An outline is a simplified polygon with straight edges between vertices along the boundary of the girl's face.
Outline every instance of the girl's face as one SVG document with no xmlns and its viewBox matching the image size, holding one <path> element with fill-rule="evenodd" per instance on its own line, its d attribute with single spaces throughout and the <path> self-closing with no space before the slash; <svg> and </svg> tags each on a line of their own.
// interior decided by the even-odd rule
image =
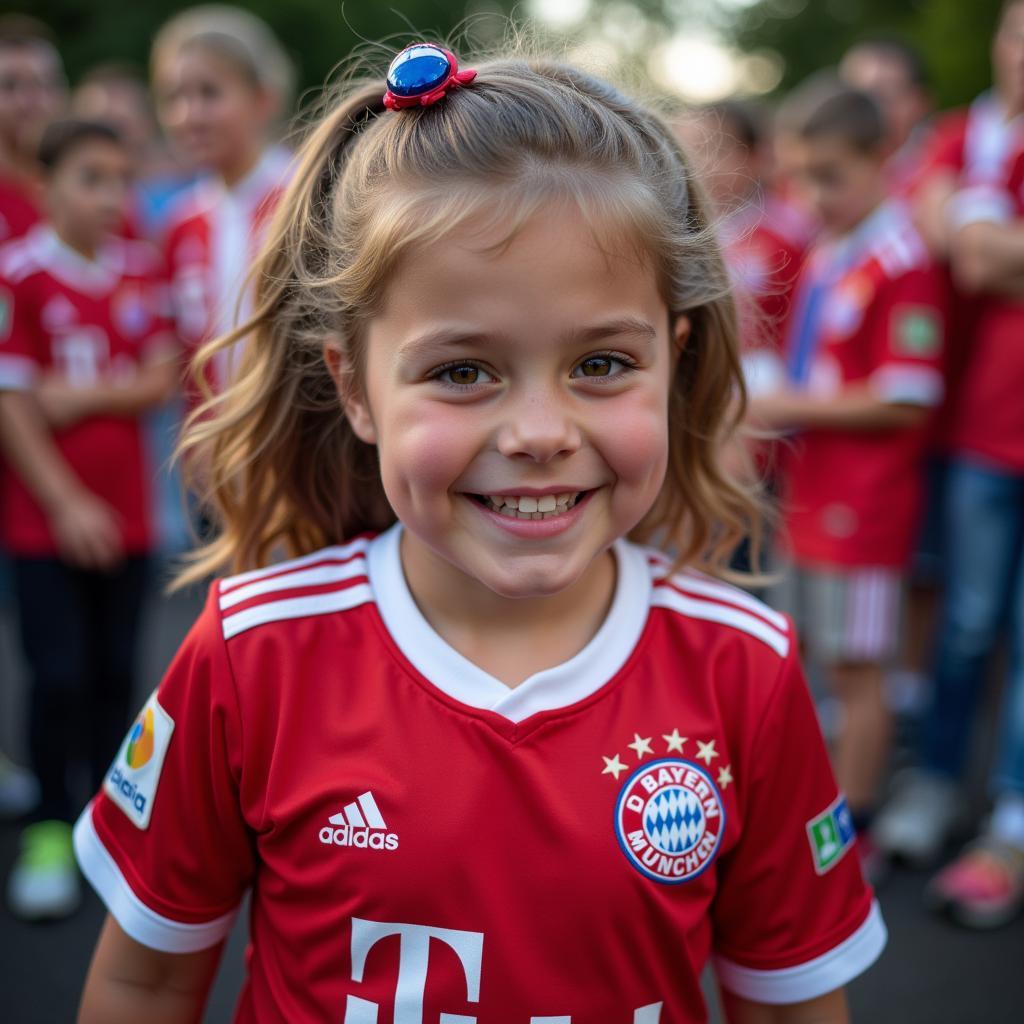
<svg viewBox="0 0 1024 1024">
<path fill-rule="evenodd" d="M 172 142 L 181 149 L 187 158 L 198 166 L 218 171 L 232 166 L 261 146 L 272 115 L 272 102 L 266 93 L 255 85 L 233 62 L 197 45 L 180 49 L 162 60 L 157 67 L 156 84 L 159 118 Z"/>
<path fill-rule="evenodd" d="M 459 230 L 400 265 L 387 290 L 382 310 L 366 328 L 364 393 L 346 402 L 347 415 L 360 438 L 377 445 L 384 490 L 407 531 L 407 544 L 423 544 L 463 574 L 505 597 L 549 596 L 574 584 L 615 539 L 629 532 L 652 508 L 667 469 L 669 389 L 677 354 L 690 328 L 683 316 L 673 329 L 653 271 L 628 252 L 602 252 L 576 209 L 550 207 L 538 213 L 505 247 L 501 230 Z M 336 369 L 339 358 L 329 345 L 327 357 Z"/>
</svg>

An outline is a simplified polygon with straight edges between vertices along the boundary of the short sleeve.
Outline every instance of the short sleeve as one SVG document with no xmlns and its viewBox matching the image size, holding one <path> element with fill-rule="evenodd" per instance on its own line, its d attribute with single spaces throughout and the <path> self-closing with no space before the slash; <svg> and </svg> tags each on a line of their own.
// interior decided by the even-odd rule
<svg viewBox="0 0 1024 1024">
<path fill-rule="evenodd" d="M 221 630 L 214 584 L 204 610 L 183 643 L 162 682 L 145 705 L 116 754 L 102 788 L 78 820 L 74 832 L 75 849 L 82 871 L 123 929 L 139 943 L 165 952 L 184 953 L 209 947 L 227 936 L 254 871 L 253 839 L 241 812 L 239 789 L 242 743 L 238 706 Z"/>
<path fill-rule="evenodd" d="M 39 371 L 40 362 L 37 333 L 33 325 L 30 297 L 25 286 L 13 284 L 0 276 L 0 390 L 28 390 L 33 386 Z"/>
<path fill-rule="evenodd" d="M 947 344 L 947 292 L 942 270 L 929 266 L 909 271 L 888 285 L 877 306 L 875 335 L 872 341 L 872 368 L 869 379 L 871 390 L 881 401 L 934 408 L 941 404 L 945 394 L 945 368 Z"/>
<path fill-rule="evenodd" d="M 834 780 L 815 712 L 795 651 L 786 660 L 755 740 L 753 756 L 757 769 L 741 796 L 741 837 L 719 865 L 719 892 L 712 907 L 715 970 L 723 987 L 745 998 L 767 1004 L 783 1004 L 811 999 L 841 987 L 876 961 L 886 943 L 886 931 L 873 896 L 862 875 L 850 815 Z"/>
</svg>

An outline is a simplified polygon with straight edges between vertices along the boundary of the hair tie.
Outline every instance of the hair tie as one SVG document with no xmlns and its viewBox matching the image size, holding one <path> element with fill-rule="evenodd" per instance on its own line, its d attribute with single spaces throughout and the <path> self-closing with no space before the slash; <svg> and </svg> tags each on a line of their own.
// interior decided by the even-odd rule
<svg viewBox="0 0 1024 1024">
<path fill-rule="evenodd" d="M 471 82 L 477 75 L 476 70 L 459 71 L 457 58 L 452 52 L 436 44 L 417 43 L 406 47 L 396 55 L 389 68 L 386 81 L 387 89 L 383 101 L 386 108 L 394 110 L 434 104 L 454 89 Z"/>
</svg>

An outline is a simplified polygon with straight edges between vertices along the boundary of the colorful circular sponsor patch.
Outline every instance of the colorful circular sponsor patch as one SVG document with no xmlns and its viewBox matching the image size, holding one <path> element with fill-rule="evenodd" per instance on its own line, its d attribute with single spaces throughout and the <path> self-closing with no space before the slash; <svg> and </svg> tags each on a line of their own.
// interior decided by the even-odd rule
<svg viewBox="0 0 1024 1024">
<path fill-rule="evenodd" d="M 154 718 L 152 709 L 147 707 L 144 712 L 134 724 L 129 734 L 125 757 L 126 761 L 131 768 L 138 769 L 145 765 L 153 755 L 154 747 Z"/>
<path fill-rule="evenodd" d="M 725 810 L 720 794 L 708 773 L 697 765 L 681 759 L 663 759 L 640 766 L 624 784 L 616 806 L 615 826 L 617 838 L 624 853 L 633 866 L 647 877 L 662 883 L 675 884 L 687 881 L 701 874 L 712 861 L 719 847 L 725 826 Z"/>
</svg>

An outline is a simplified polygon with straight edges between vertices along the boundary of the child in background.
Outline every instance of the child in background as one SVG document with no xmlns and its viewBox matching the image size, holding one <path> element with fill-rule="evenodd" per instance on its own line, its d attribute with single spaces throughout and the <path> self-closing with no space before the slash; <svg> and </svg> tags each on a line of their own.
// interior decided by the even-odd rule
<svg viewBox="0 0 1024 1024">
<path fill-rule="evenodd" d="M 7 897 L 12 912 L 28 920 L 65 916 L 78 904 L 79 886 L 71 848 L 71 821 L 80 807 L 70 774 L 78 751 L 84 747 L 94 784 L 101 780 L 129 712 L 138 617 L 145 591 L 147 554 L 151 547 L 147 472 L 142 455 L 139 415 L 170 396 L 177 382 L 176 351 L 163 310 L 163 283 L 155 250 L 114 236 L 128 195 L 128 157 L 114 130 L 99 122 L 56 121 L 45 133 L 40 148 L 49 221 L 0 250 L 0 440 L 5 458 L 0 488 L 0 532 L 12 559 L 23 649 L 30 673 L 29 753 L 41 787 L 41 803 L 22 837 L 22 851 L 8 882 Z"/>
<path fill-rule="evenodd" d="M 40 191 L 37 153 L 40 137 L 47 124 L 61 112 L 65 102 L 66 88 L 62 63 L 45 27 L 34 19 L 21 15 L 0 16 L 0 243 L 21 236 L 40 220 Z"/>
<path fill-rule="evenodd" d="M 862 856 L 871 861 L 866 829 L 887 761 L 890 725 L 883 693 L 885 668 L 897 651 L 904 580 L 921 500 L 923 455 L 930 413 L 942 399 L 945 322 L 944 281 L 901 205 L 886 198 L 884 134 L 879 110 L 866 94 L 817 80 L 800 100 L 803 117 L 796 165 L 807 196 L 821 219 L 825 233 L 809 254 L 798 284 L 787 350 L 788 388 L 753 401 L 752 416 L 762 426 L 794 432 L 796 438 L 783 466 L 784 522 L 793 568 L 782 598 L 803 625 L 808 651 L 824 665 L 841 706 L 841 722 L 834 752 L 836 774 L 846 792 L 862 841 Z"/>
<path fill-rule="evenodd" d="M 0 243 L 21 236 L 39 221 L 41 215 L 39 175 L 36 154 L 41 133 L 63 104 L 65 87 L 62 64 L 46 27 L 35 19 L 19 14 L 0 15 Z M 0 753 L 0 819 L 17 818 L 31 809 L 38 799 L 38 786 L 33 776 Z M 0 602 L 7 602 L 11 593 L 10 572 L 0 541 Z"/>
<path fill-rule="evenodd" d="M 384 81 L 354 83 L 308 139 L 258 269 L 256 319 L 204 350 L 199 366 L 245 337 L 245 357 L 235 382 L 196 413 L 185 447 L 200 466 L 222 532 L 197 554 L 187 580 L 228 569 L 76 829 L 76 852 L 110 910 L 83 994 L 81 1023 L 136 1021 L 142 1002 L 165 1021 L 197 1019 L 241 898 L 253 886 L 249 969 L 235 1021 L 395 1020 L 705 1021 L 700 975 L 712 952 L 733 1021 L 846 1021 L 842 985 L 876 958 L 885 930 L 859 869 L 845 805 L 833 782 L 787 619 L 714 578 L 758 511 L 717 461 L 743 399 L 734 309 L 705 200 L 667 124 L 608 85 L 567 65 L 509 58 L 460 72 L 451 53 L 422 43 L 400 53 Z M 652 536 L 673 547 L 676 558 L 637 545 Z"/>
<path fill-rule="evenodd" d="M 290 62 L 268 27 L 256 16 L 237 8 L 214 5 L 190 8 L 164 25 L 154 40 L 151 62 L 158 114 L 172 143 L 198 168 L 207 173 L 180 199 L 167 227 L 165 249 L 172 289 L 172 305 L 177 332 L 190 355 L 203 342 L 231 330 L 248 315 L 251 300 L 244 281 L 262 242 L 268 218 L 289 175 L 290 153 L 269 144 L 270 130 L 290 105 L 293 73 Z M 229 379 L 238 353 L 225 349 L 208 369 L 207 383 L 216 390 Z"/>
</svg>

